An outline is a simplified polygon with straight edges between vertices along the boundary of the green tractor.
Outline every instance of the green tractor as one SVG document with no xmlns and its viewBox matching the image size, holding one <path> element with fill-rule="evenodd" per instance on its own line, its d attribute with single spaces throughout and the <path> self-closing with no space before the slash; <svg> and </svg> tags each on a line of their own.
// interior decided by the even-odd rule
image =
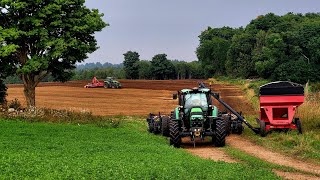
<svg viewBox="0 0 320 180">
<path fill-rule="evenodd" d="M 116 80 L 112 77 L 107 77 L 105 81 L 104 82 L 104 87 L 107 88 L 114 88 L 119 89 L 117 88 L 122 88 L 122 86 L 120 82 Z"/>
<path fill-rule="evenodd" d="M 227 135 L 227 124 L 224 118 L 216 106 L 212 105 L 211 90 L 208 88 L 198 87 L 200 88 L 187 89 L 183 89 L 177 92 L 179 93 L 173 95 L 173 99 L 179 99 L 179 106 L 175 108 L 171 115 L 171 119 L 169 123 L 169 130 L 170 144 L 176 147 L 180 147 L 182 137 L 190 137 L 195 146 L 195 138 L 201 138 L 203 141 L 206 136 L 212 137 L 212 144 L 217 147 L 221 147 L 225 145 L 225 138 Z"/>
<path fill-rule="evenodd" d="M 220 98 L 219 94 L 211 91 L 211 89 L 207 88 L 204 83 L 199 83 L 199 87 L 191 89 L 181 89 L 177 94 L 173 94 L 173 99 L 179 99 L 179 105 L 172 111 L 170 116 L 160 115 L 155 115 L 151 113 L 147 119 L 149 132 L 156 134 L 161 134 L 170 138 L 170 144 L 179 148 L 182 142 L 182 137 L 190 137 L 195 147 L 195 139 L 199 138 L 203 140 L 208 136 L 212 137 L 212 144 L 217 147 L 221 147 L 225 145 L 225 140 L 226 136 L 232 133 L 241 135 L 244 129 L 243 123 L 249 127 L 253 131 L 257 134 L 260 132 L 260 128 L 255 128 L 247 122 L 247 120 L 239 113 L 233 109 Z M 220 112 L 217 107 L 212 104 L 212 98 L 216 99 L 221 104 L 230 112 Z"/>
</svg>

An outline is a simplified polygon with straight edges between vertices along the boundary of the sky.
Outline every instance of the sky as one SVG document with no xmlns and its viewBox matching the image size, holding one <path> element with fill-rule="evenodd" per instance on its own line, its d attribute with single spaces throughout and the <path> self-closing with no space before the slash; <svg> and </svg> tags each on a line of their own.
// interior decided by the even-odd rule
<svg viewBox="0 0 320 180">
<path fill-rule="evenodd" d="M 289 12 L 297 13 L 320 12 L 320 0 L 216 0 L 86 0 L 85 5 L 91 9 L 98 9 L 100 13 L 104 14 L 103 20 L 110 25 L 105 28 L 100 32 L 94 33 L 100 48 L 89 56 L 84 63 L 97 62 L 118 64 L 124 62 L 123 54 L 129 51 L 135 51 L 139 53 L 141 60 L 151 60 L 154 55 L 163 53 L 167 54 L 167 58 L 173 60 L 181 60 L 189 62 L 197 59 L 195 51 L 199 44 L 199 40 L 198 36 L 208 27 L 217 28 L 225 26 L 234 27 L 245 27 L 250 21 L 258 16 L 271 12 L 279 15 L 283 15 Z"/>
</svg>

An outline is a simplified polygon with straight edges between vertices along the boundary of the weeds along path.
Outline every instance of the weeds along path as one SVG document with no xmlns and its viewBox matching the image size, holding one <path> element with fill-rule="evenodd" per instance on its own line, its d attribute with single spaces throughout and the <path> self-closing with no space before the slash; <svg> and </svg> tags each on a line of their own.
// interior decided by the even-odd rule
<svg viewBox="0 0 320 180">
<path fill-rule="evenodd" d="M 313 164 L 297 160 L 281 154 L 267 149 L 253 143 L 248 140 L 243 138 L 244 137 L 233 135 L 232 135 L 227 138 L 227 142 L 226 143 L 230 146 L 241 150 L 246 153 L 254 156 L 271 163 L 285 166 L 292 167 L 296 169 L 320 175 L 320 166 Z"/>
</svg>

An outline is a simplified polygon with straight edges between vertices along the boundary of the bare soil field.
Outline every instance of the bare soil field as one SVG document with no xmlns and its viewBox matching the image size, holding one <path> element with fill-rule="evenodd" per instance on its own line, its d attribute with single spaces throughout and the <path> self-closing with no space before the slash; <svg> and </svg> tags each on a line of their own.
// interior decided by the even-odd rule
<svg viewBox="0 0 320 180">
<path fill-rule="evenodd" d="M 156 113 L 161 112 L 167 114 L 169 114 L 177 104 L 177 100 L 172 100 L 172 94 L 177 91 L 184 88 L 192 88 L 198 85 L 199 80 L 120 80 L 123 86 L 122 89 L 88 88 L 83 88 L 84 85 L 91 81 L 85 81 L 72 81 L 65 83 L 52 82 L 44 83 L 40 83 L 36 90 L 36 103 L 38 107 L 43 107 L 55 109 L 64 109 L 78 111 L 90 111 L 96 115 L 146 115 L 151 112 Z M 244 100 L 238 101 L 242 96 L 241 91 L 235 87 L 228 85 L 213 85 L 211 90 L 221 93 L 221 96 L 227 103 L 238 111 L 242 111 L 248 113 L 254 113 L 250 104 Z M 23 94 L 23 87 L 20 83 L 19 85 L 8 85 L 8 100 L 19 99 L 25 106 L 25 100 Z M 219 108 L 225 109 L 216 102 Z"/>
</svg>

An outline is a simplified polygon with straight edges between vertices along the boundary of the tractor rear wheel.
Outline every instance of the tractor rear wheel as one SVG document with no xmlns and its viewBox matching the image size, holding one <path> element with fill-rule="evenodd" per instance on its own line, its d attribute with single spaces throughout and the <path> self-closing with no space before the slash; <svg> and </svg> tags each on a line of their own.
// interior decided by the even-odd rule
<svg viewBox="0 0 320 180">
<path fill-rule="evenodd" d="M 174 121 L 171 120 L 169 124 L 170 141 L 170 145 L 174 145 L 172 146 L 179 148 L 181 144 L 181 138 L 179 130 L 179 126 L 178 122 Z"/>
<path fill-rule="evenodd" d="M 227 135 L 226 124 L 224 120 L 223 119 L 219 119 L 217 120 L 216 121 L 216 126 L 215 135 L 213 135 L 212 139 L 214 146 L 218 147 L 222 147 L 225 146 L 225 138 Z"/>
<path fill-rule="evenodd" d="M 162 125 L 161 129 L 162 133 L 163 136 L 167 136 L 168 137 L 170 133 L 169 126 L 169 122 L 170 118 L 168 116 L 164 116 L 163 118 L 162 116 Z"/>
<path fill-rule="evenodd" d="M 267 133 L 266 132 L 266 126 L 265 121 L 261 120 L 260 121 L 260 133 L 261 137 L 265 137 Z"/>
<path fill-rule="evenodd" d="M 295 118 L 295 122 L 297 129 L 300 134 L 302 134 L 302 126 L 301 122 L 299 118 Z"/>
<path fill-rule="evenodd" d="M 226 129 L 227 135 L 230 135 L 232 130 L 231 129 L 231 116 L 227 114 L 224 114 L 223 117 L 224 120 L 226 125 Z"/>
</svg>

